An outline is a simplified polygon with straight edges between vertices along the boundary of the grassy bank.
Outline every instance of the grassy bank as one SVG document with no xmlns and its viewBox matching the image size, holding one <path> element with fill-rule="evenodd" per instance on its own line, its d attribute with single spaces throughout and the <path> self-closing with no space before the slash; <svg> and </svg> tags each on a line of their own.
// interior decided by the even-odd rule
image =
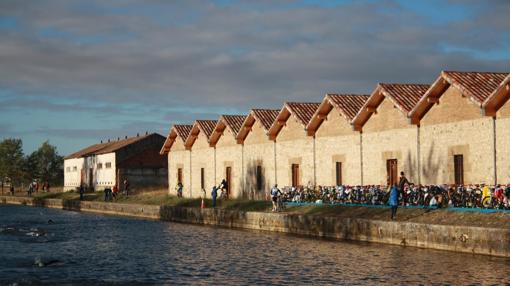
<svg viewBox="0 0 510 286">
<path fill-rule="evenodd" d="M 399 208 L 397 215 L 397 221 L 404 221 L 435 224 L 450 225 L 460 225 L 501 228 L 510 228 L 510 213 L 493 213 L 463 212 L 448 211 L 448 209 L 439 209 L 435 210 Z M 346 218 L 359 218 L 379 220 L 389 220 L 391 210 L 383 208 L 373 208 L 350 206 L 339 206 L 317 205 L 315 206 L 297 206 L 287 207 L 284 213 L 339 217 Z M 121 194 L 112 203 L 129 203 L 183 207 L 200 207 L 201 199 L 178 198 L 172 195 L 168 195 L 167 190 L 157 190 L 135 193 L 127 197 Z M 257 201 L 242 199 L 233 199 L 225 201 L 218 201 L 216 207 L 231 210 L 269 212 L 271 211 L 271 203 L 267 201 Z M 54 192 L 50 193 L 38 193 L 33 196 L 42 199 L 49 198 L 54 198 L 66 200 L 79 200 L 79 194 L 75 192 Z M 104 192 L 85 193 L 84 200 L 89 201 L 104 201 Z M 209 199 L 205 200 L 206 207 L 210 207 L 213 202 Z"/>
</svg>

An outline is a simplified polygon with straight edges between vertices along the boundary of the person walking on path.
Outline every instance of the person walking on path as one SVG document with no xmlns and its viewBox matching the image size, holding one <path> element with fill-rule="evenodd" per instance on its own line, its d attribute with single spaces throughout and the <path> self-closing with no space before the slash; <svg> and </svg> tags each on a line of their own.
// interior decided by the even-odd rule
<svg viewBox="0 0 510 286">
<path fill-rule="evenodd" d="M 112 187 L 112 195 L 115 200 L 117 197 L 118 192 L 118 188 L 116 184 Z"/>
<path fill-rule="evenodd" d="M 391 207 L 391 220 L 395 220 L 398 206 L 398 190 L 395 184 L 391 187 L 389 199 L 389 204 Z"/>
<path fill-rule="evenodd" d="M 214 185 L 211 192 L 212 202 L 212 207 L 214 208 L 216 207 L 216 203 L 218 188 L 215 186 Z"/>
</svg>

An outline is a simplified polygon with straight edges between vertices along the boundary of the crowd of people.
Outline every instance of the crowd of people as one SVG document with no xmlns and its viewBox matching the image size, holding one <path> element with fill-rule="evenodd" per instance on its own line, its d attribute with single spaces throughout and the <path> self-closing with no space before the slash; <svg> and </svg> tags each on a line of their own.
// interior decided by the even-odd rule
<svg viewBox="0 0 510 286">
<path fill-rule="evenodd" d="M 32 196 L 33 192 L 34 193 L 40 192 L 38 191 L 41 190 L 44 192 L 50 192 L 50 185 L 48 181 L 41 183 L 40 184 L 38 180 L 34 180 L 33 182 L 29 184 L 27 190 L 27 194 L 28 196 Z M 11 188 L 11 194 L 14 195 L 14 188 Z"/>
<path fill-rule="evenodd" d="M 402 173 L 401 178 L 398 184 L 394 185 L 396 192 L 396 205 L 401 206 L 446 207 L 486 208 L 503 209 L 510 209 L 510 185 L 498 185 L 492 186 L 484 184 L 462 185 L 418 185 L 410 183 Z M 372 185 L 364 186 L 353 186 L 341 185 L 339 186 L 319 186 L 315 188 L 309 186 L 301 187 L 285 187 L 277 191 L 271 190 L 271 199 L 274 201 L 279 198 L 284 202 L 305 203 L 346 204 L 385 205 L 391 203 L 390 196 L 393 186 Z M 277 194 L 275 199 L 272 194 Z"/>
</svg>

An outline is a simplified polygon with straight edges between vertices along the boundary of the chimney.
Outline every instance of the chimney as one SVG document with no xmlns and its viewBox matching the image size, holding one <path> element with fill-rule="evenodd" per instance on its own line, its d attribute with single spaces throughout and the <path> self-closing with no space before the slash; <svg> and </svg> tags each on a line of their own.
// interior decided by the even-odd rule
<svg viewBox="0 0 510 286">
<path fill-rule="evenodd" d="M 126 135 L 125 138 L 126 139 L 129 137 Z"/>
<path fill-rule="evenodd" d="M 148 131 L 147 132 L 146 130 L 145 135 L 148 135 Z"/>
<path fill-rule="evenodd" d="M 139 137 L 139 133 L 138 132 L 136 136 Z"/>
<path fill-rule="evenodd" d="M 108 139 L 108 144 L 110 141 L 110 139 Z"/>
</svg>

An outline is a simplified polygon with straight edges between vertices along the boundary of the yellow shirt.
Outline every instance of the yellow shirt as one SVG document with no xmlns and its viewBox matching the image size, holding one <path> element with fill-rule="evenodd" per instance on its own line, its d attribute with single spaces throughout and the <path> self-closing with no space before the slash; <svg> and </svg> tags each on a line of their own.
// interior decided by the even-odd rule
<svg viewBox="0 0 510 286">
<path fill-rule="evenodd" d="M 490 190 L 488 186 L 484 186 L 482 190 L 482 198 L 489 197 L 490 195 Z"/>
</svg>

